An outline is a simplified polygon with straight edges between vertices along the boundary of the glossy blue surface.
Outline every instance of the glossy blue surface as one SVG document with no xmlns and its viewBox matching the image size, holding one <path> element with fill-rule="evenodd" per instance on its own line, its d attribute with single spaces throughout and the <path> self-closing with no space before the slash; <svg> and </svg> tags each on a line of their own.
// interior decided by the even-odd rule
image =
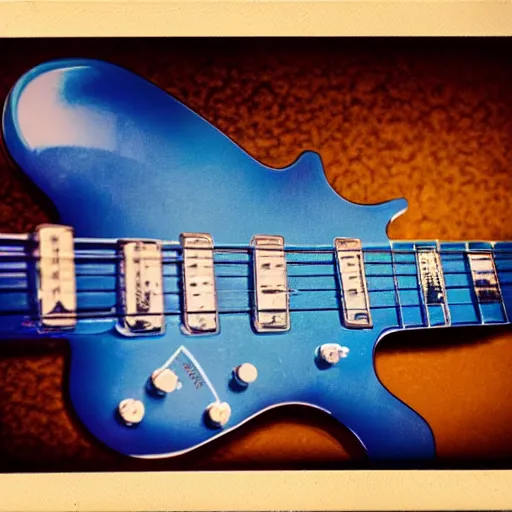
<svg viewBox="0 0 512 512">
<path fill-rule="evenodd" d="M 246 245 L 255 233 L 283 235 L 286 244 L 331 247 L 334 237 L 359 237 L 366 247 L 391 248 L 385 230 L 391 219 L 407 208 L 403 199 L 373 206 L 352 204 L 335 193 L 325 178 L 319 155 L 307 152 L 287 168 L 278 170 L 263 166 L 206 121 L 150 82 L 112 64 L 85 59 L 48 62 L 31 70 L 18 81 L 7 100 L 3 120 L 4 144 L 15 162 L 57 207 L 61 223 L 73 226 L 77 237 L 178 239 L 180 232 L 205 232 L 211 234 L 216 245 L 233 244 Z M 69 391 L 78 416 L 93 435 L 110 447 L 130 456 L 168 456 L 187 451 L 236 427 L 261 411 L 283 403 L 304 403 L 327 411 L 356 434 L 372 459 L 428 459 L 435 456 L 435 442 L 427 422 L 383 387 L 374 371 L 374 348 L 384 333 L 401 328 L 426 327 L 420 297 L 408 291 L 412 277 L 403 277 L 402 308 L 397 306 L 393 282 L 393 263 L 382 254 L 365 254 L 374 328 L 354 331 L 341 327 L 333 255 L 327 253 L 289 256 L 303 263 L 290 266 L 290 289 L 302 290 L 291 295 L 291 331 L 280 334 L 255 334 L 248 312 L 220 315 L 220 334 L 209 336 L 186 336 L 180 329 L 180 315 L 168 315 L 165 336 L 126 338 L 116 331 L 114 321 L 82 322 L 80 333 L 67 335 L 72 351 Z M 249 265 L 232 264 L 233 256 L 216 255 L 220 308 L 249 309 Z M 83 264 L 80 268 L 79 303 L 85 306 L 101 303 L 106 307 L 115 305 L 115 264 Z M 184 383 L 182 389 L 162 398 L 150 395 L 145 386 L 150 373 L 176 353 L 172 367 Z M 116 420 L 115 408 L 126 397 L 141 399 L 147 411 L 142 423 L 129 429 Z M 350 349 L 349 356 L 328 370 L 317 367 L 314 356 L 319 344 L 337 341 Z M 232 417 L 223 430 L 212 430 L 205 425 L 202 412 L 216 397 L 231 404 Z M 257 381 L 241 392 L 229 386 L 232 369 L 245 361 L 254 364 L 260 372 Z M 179 310 L 179 282 L 177 265 L 168 265 L 166 282 L 166 307 Z M 457 326 L 482 322 L 470 296 L 465 307 L 453 306 Z M 26 293 L 21 292 L 3 300 L 1 308 L 28 308 Z M 195 366 L 210 381 L 197 388 L 185 373 L 184 364 Z M 20 317 L 0 323 L 5 336 L 19 328 Z M 452 292 L 454 305 L 471 286 L 466 275 L 467 289 Z M 403 261 L 416 272 L 415 262 Z M 446 265 L 460 264 L 447 258 Z"/>
</svg>

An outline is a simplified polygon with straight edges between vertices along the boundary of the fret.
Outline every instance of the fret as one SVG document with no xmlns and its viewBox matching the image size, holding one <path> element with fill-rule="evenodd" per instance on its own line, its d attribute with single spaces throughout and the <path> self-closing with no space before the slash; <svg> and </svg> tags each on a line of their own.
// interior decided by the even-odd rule
<svg viewBox="0 0 512 512">
<path fill-rule="evenodd" d="M 508 321 L 512 318 L 512 242 L 496 242 L 494 245 L 494 262 L 501 293 L 502 301 Z"/>
<path fill-rule="evenodd" d="M 473 325 L 480 324 L 480 318 L 477 305 L 474 300 L 472 290 L 473 285 L 467 261 L 466 252 L 466 246 L 464 242 L 444 242 L 440 244 L 440 257 L 443 270 L 446 289 L 446 299 L 450 314 L 451 324 L 455 326 L 460 325 Z"/>
<path fill-rule="evenodd" d="M 404 326 L 404 319 L 403 308 L 401 302 L 400 292 L 399 281 L 395 268 L 395 258 L 393 253 L 391 250 L 391 263 L 393 274 L 393 288 L 395 297 L 397 320 L 398 326 Z"/>
<path fill-rule="evenodd" d="M 396 286 L 396 294 L 398 298 L 399 321 L 403 328 L 418 328 L 428 325 L 428 320 L 423 305 L 416 257 L 414 243 L 410 242 L 391 242 L 391 251 L 393 270 Z"/>
<path fill-rule="evenodd" d="M 183 253 L 182 272 L 183 294 L 183 327 L 187 334 L 213 334 L 219 331 L 218 311 L 213 250 L 213 240 L 210 235 L 201 233 L 182 233 L 180 237 Z"/>
<path fill-rule="evenodd" d="M 251 243 L 253 250 L 253 269 L 255 293 L 254 297 L 253 322 L 254 329 L 258 332 L 286 331 L 290 329 L 290 321 L 287 268 L 284 246 L 284 240 L 281 236 L 257 235 L 252 238 Z"/>
<path fill-rule="evenodd" d="M 372 328 L 372 319 L 370 309 L 370 304 L 368 295 L 361 241 L 357 239 L 335 238 L 334 243 L 336 257 L 337 269 L 342 297 L 342 323 L 347 328 Z"/>
</svg>

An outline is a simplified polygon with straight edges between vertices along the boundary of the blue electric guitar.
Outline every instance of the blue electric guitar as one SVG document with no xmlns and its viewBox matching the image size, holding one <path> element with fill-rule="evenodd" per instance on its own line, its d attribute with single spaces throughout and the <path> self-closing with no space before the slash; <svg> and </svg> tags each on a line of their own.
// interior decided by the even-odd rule
<svg viewBox="0 0 512 512">
<path fill-rule="evenodd" d="M 326 181 L 319 155 L 308 152 L 284 170 L 263 166 L 202 118 L 148 81 L 114 65 L 95 60 L 59 60 L 37 66 L 19 79 L 6 100 L 2 124 L 4 145 L 11 159 L 56 206 L 60 224 L 40 226 L 32 235 L 3 235 L 0 239 L 0 334 L 2 338 L 60 337 L 69 340 L 72 355 L 68 393 L 84 426 L 103 443 L 126 455 L 145 458 L 167 457 L 187 452 L 233 430 L 260 413 L 283 404 L 302 404 L 326 411 L 356 434 L 371 459 L 385 460 L 435 458 L 435 440 L 427 422 L 388 391 L 379 380 L 374 369 L 375 346 L 387 334 L 396 330 L 507 324 L 512 313 L 512 242 L 389 241 L 386 232 L 389 222 L 407 209 L 403 199 L 375 205 L 358 205 L 341 198 Z"/>
</svg>

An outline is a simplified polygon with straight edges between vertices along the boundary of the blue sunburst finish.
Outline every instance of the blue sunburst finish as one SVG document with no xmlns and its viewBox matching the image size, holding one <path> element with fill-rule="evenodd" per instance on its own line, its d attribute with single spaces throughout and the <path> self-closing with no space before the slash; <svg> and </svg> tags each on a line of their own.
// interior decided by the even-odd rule
<svg viewBox="0 0 512 512">
<path fill-rule="evenodd" d="M 358 205 L 341 198 L 326 181 L 319 155 L 305 152 L 294 164 L 279 170 L 263 166 L 197 114 L 148 81 L 113 64 L 91 60 L 62 60 L 45 63 L 29 71 L 15 84 L 4 106 L 3 127 L 4 144 L 13 160 L 56 206 L 60 223 L 73 226 L 76 238 L 152 238 L 177 241 L 181 232 L 211 233 L 216 245 L 247 245 L 253 235 L 261 233 L 283 235 L 287 246 L 320 246 L 331 249 L 334 237 L 356 237 L 367 247 L 391 249 L 386 230 L 388 223 L 407 208 L 405 199 L 374 205 Z M 233 429 L 264 410 L 285 403 L 303 403 L 328 412 L 355 433 L 372 459 L 431 459 L 436 455 L 432 430 L 420 416 L 385 389 L 374 372 L 374 348 L 385 333 L 405 327 L 425 328 L 419 296 L 401 298 L 417 306 L 401 311 L 396 306 L 392 261 L 378 254 L 365 253 L 369 289 L 383 288 L 381 293 L 370 292 L 374 328 L 361 330 L 345 329 L 340 322 L 339 301 L 335 291 L 308 293 L 307 289 L 336 289 L 332 252 L 314 254 L 288 254 L 288 262 L 308 260 L 316 264 L 290 266 L 290 288 L 303 290 L 291 294 L 291 331 L 280 334 L 256 334 L 252 328 L 249 313 L 220 314 L 220 333 L 208 336 L 189 336 L 180 331 L 180 315 L 169 315 L 164 336 L 123 337 L 112 320 L 80 320 L 77 332 L 67 334 L 72 353 L 69 392 L 78 416 L 89 431 L 108 446 L 130 456 L 155 457 L 184 453 Z M 248 256 L 237 255 L 238 265 L 230 265 L 233 255 L 216 253 L 219 307 L 249 310 L 250 268 Z M 115 306 L 116 264 L 107 262 L 78 264 L 78 301 L 80 306 Z M 145 385 L 151 372 L 177 353 L 173 367 L 184 384 L 182 390 L 163 397 L 152 396 Z M 466 306 L 454 307 L 455 325 L 481 324 L 481 314 L 470 293 L 470 278 L 466 274 L 467 290 L 453 291 L 451 301 L 458 304 L 467 295 Z M 347 359 L 325 370 L 315 365 L 314 353 L 320 343 L 339 342 L 351 350 Z M 140 424 L 130 429 L 116 420 L 115 408 L 127 396 L 143 401 L 147 413 Z M 231 405 L 232 415 L 224 429 L 212 430 L 203 421 L 204 409 L 216 396 Z M 231 388 L 231 369 L 245 361 L 254 364 L 260 373 L 256 382 L 243 391 Z M 165 267 L 166 308 L 179 309 L 180 282 L 176 263 Z M 2 295 L 1 310 L 31 308 L 25 292 Z M 28 333 L 20 317 L 0 318 L 2 337 Z M 198 388 L 184 371 L 184 363 L 202 370 L 210 382 Z M 491 322 L 506 323 L 506 311 L 501 307 L 487 313 Z M 456 254 L 442 263 L 467 270 Z M 3 287 L 27 284 L 1 276 Z M 165 251 L 166 258 L 176 254 L 177 249 L 170 244 Z M 414 261 L 402 261 L 403 265 L 416 270 Z M 104 255 L 114 255 L 113 248 L 105 247 Z M 26 263 L 11 263 L 24 271 Z"/>
</svg>

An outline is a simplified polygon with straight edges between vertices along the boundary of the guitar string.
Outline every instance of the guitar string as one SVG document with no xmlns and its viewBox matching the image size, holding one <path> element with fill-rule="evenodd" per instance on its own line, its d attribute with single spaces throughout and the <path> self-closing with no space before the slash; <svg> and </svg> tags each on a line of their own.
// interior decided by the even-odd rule
<svg viewBox="0 0 512 512">
<path fill-rule="evenodd" d="M 117 262 L 125 260 L 121 255 L 82 255 L 74 253 L 73 257 L 66 257 L 59 255 L 58 261 L 66 261 L 70 260 L 85 264 L 91 262 Z M 5 260 L 15 263 L 22 263 L 26 262 L 39 261 L 44 258 L 24 254 L 0 252 L 0 261 Z M 287 265 L 313 264 L 314 265 L 331 265 L 336 259 L 336 255 L 332 249 L 330 252 L 326 251 L 321 254 L 328 254 L 332 256 L 332 260 L 309 260 L 304 261 L 290 260 L 285 261 Z M 144 259 L 161 261 L 164 266 L 167 265 L 182 264 L 184 260 L 182 257 L 154 258 L 145 257 Z M 497 251 L 474 251 L 437 251 L 434 253 L 443 255 L 478 254 L 490 254 Z M 388 261 L 375 261 L 363 258 L 363 264 L 395 264 L 399 265 L 416 263 L 416 259 L 413 261 L 398 261 L 391 259 Z M 232 260 L 214 259 L 214 264 L 235 265 L 239 265 L 252 264 L 252 260 Z M 419 251 L 378 251 L 374 253 L 387 254 L 412 255 L 417 256 Z M 494 259 L 497 261 L 506 261 L 512 258 L 512 249 L 509 251 L 501 251 L 506 254 L 511 257 Z M 192 258 L 195 260 L 201 260 L 210 261 L 212 258 Z M 357 253 L 353 255 L 358 256 L 357 251 L 345 251 L 349 253 Z M 364 253 L 375 251 L 361 251 Z M 46 257 L 46 259 L 51 259 L 51 257 Z"/>
<path fill-rule="evenodd" d="M 172 315 L 183 314 L 181 307 L 176 310 L 167 310 L 162 313 L 152 313 L 134 314 L 112 313 L 113 310 L 118 309 L 117 303 L 107 308 L 89 308 L 77 309 L 74 315 L 55 315 L 59 318 L 65 318 L 76 317 L 80 319 L 87 318 L 93 319 L 96 318 L 110 318 L 135 316 L 168 315 Z M 370 310 L 375 309 L 394 309 L 408 307 L 424 308 L 427 304 L 425 304 L 421 289 L 418 287 L 408 288 L 395 288 L 387 290 L 385 292 L 395 294 L 398 292 L 410 290 L 418 292 L 419 302 L 407 303 L 396 302 L 392 305 L 370 306 Z M 324 307 L 306 308 L 289 308 L 289 312 L 326 311 L 359 311 L 361 308 L 347 308 L 339 306 L 328 308 Z M 218 309 L 218 314 L 253 313 L 253 309 L 249 307 L 244 309 Z M 34 316 L 31 310 L 17 311 L 0 311 L 0 317 L 23 315 Z M 446 299 L 445 303 L 449 308 L 455 306 L 478 306 L 479 301 L 465 302 L 452 302 Z M 328 290 L 336 293 L 335 299 L 340 301 L 343 297 L 338 289 Z M 369 290 L 368 293 L 378 293 L 384 290 Z M 83 311 L 95 316 L 82 316 Z M 241 293 L 252 292 L 249 290 L 235 291 Z M 203 311 L 198 313 L 213 313 L 216 311 Z M 512 285 L 512 283 L 505 283 L 502 287 Z M 442 303 L 428 305 L 437 305 L 441 307 Z M 175 295 L 181 295 L 178 291 Z M 470 291 L 470 287 L 461 287 L 469 289 Z M 224 290 L 228 292 L 232 290 Z M 493 303 L 501 303 L 501 301 Z"/>
<path fill-rule="evenodd" d="M 123 258 L 119 256 L 96 255 L 92 256 L 79 255 L 75 254 L 73 259 L 80 261 L 85 259 L 97 261 L 112 260 L 118 261 Z M 419 285 L 416 287 L 395 287 L 392 289 L 369 289 L 367 293 L 378 293 L 382 292 L 397 293 L 404 291 L 414 291 L 421 293 Z M 331 292 L 339 293 L 338 299 L 342 297 L 339 289 L 299 289 L 286 292 L 289 296 L 298 293 Z M 334 261 L 323 262 L 321 261 L 288 261 L 287 265 L 297 266 L 306 265 L 335 265 Z M 391 250 L 387 250 L 363 249 L 363 252 L 394 254 L 411 254 L 416 255 L 418 251 L 412 250 L 403 251 Z M 394 261 L 384 262 L 364 261 L 365 268 L 370 265 L 414 265 L 416 268 L 416 262 L 398 262 Z M 16 254 L 5 254 L 0 254 L 0 258 L 15 259 L 19 262 L 38 258 L 24 254 L 20 255 Z M 417 277 L 417 273 L 397 273 L 393 272 L 391 275 L 385 274 L 366 274 L 366 277 L 387 277 L 389 278 L 403 276 Z M 422 304 L 406 304 L 398 302 L 393 305 L 385 306 L 370 306 L 370 309 L 408 307 L 422 307 Z M 288 252 L 303 253 L 301 252 L 316 253 L 327 253 L 334 256 L 333 249 L 320 250 L 316 248 L 312 250 L 288 250 Z M 215 261 L 215 265 L 251 265 L 251 261 Z M 220 290 L 216 293 L 247 293 L 252 294 L 255 290 L 249 288 L 242 290 Z M 182 258 L 176 258 L 164 261 L 167 264 L 176 265 L 183 262 Z M 463 275 L 468 276 L 468 271 L 446 271 L 442 274 Z M 454 289 L 466 289 L 471 290 L 470 286 L 445 286 L 445 290 Z M 326 308 L 300 309 L 294 308 L 289 311 L 321 311 Z M 447 302 L 447 306 L 462 305 L 475 306 L 475 302 L 463 303 L 451 303 Z M 321 277 L 317 275 L 289 275 L 290 278 Z M 216 252 L 223 253 L 240 252 L 240 247 L 233 251 L 224 249 L 217 249 Z M 448 254 L 456 254 L 472 252 L 467 250 L 457 251 L 444 251 Z M 95 277 L 105 277 L 105 274 L 93 274 L 87 273 L 82 276 Z M 227 276 L 218 276 L 219 277 L 247 278 L 248 276 L 241 275 Z M 113 293 L 117 290 L 99 290 L 95 293 Z M 512 269 L 497 269 L 497 273 L 512 272 Z M 96 310 L 100 313 L 107 313 L 111 315 L 111 308 L 108 310 L 102 309 Z M 94 293 L 94 290 L 78 290 L 77 293 Z M 180 295 L 180 292 L 168 292 L 163 295 L 169 295 L 173 294 Z M 182 314 L 181 310 L 169 312 L 169 314 Z M 501 283 L 501 288 L 511 285 L 512 283 Z M 0 316 L 10 315 L 10 312 L 0 312 Z M 335 278 L 338 274 L 329 274 L 326 276 Z M 219 313 L 231 312 L 236 313 L 232 310 L 226 311 L 219 310 Z M 239 311 L 245 313 L 251 312 L 251 309 Z M 499 252 L 507 253 L 512 252 L 508 250 L 503 250 Z M 5 293 L 17 291 L 16 290 L 5 290 Z M 172 275 L 168 275 L 164 277 L 179 277 Z M 253 251 L 255 250 L 252 246 L 249 250 Z M 338 306 L 332 310 L 339 310 Z"/>
<path fill-rule="evenodd" d="M 408 273 L 406 272 L 392 272 L 393 263 L 389 262 L 385 264 L 390 267 L 390 273 L 372 273 L 364 272 L 366 279 L 377 278 L 410 277 L 417 277 L 419 273 L 415 272 Z M 0 278 L 20 279 L 22 275 L 28 274 L 31 269 L 0 269 Z M 77 272 L 74 276 L 82 278 L 102 278 L 117 277 L 118 272 L 110 273 Z M 296 279 L 303 278 L 323 278 L 327 277 L 338 278 L 339 274 L 335 272 L 331 274 L 287 274 L 288 278 Z M 217 279 L 241 279 L 248 278 L 250 274 L 221 274 L 214 277 Z M 442 274 L 448 276 L 464 276 L 471 277 L 471 270 L 461 270 L 459 271 L 443 271 Z M 182 275 L 172 274 L 163 274 L 163 279 L 180 279 Z M 512 268 L 501 269 L 497 268 L 496 271 L 499 274 L 507 274 L 512 273 Z M 493 270 L 480 271 L 479 269 L 478 274 L 494 274 Z M 320 263 L 312 263 L 301 263 L 296 266 L 304 266 L 309 265 L 316 266 Z M 403 263 L 400 265 L 409 265 L 417 268 L 416 264 L 412 262 L 410 263 Z M 215 262 L 216 265 L 232 265 L 229 263 Z M 376 263 L 374 262 L 367 262 L 365 268 Z M 334 265 L 331 263 L 324 266 Z"/>
<path fill-rule="evenodd" d="M 251 252 L 255 250 L 295 252 L 329 252 L 333 250 L 333 244 L 298 245 L 290 244 L 285 245 L 271 244 L 257 246 L 256 244 L 215 244 L 211 246 L 189 246 L 185 248 L 192 250 L 216 250 L 230 252 Z M 473 245 L 477 244 L 512 245 L 512 240 L 503 239 L 499 240 L 492 240 L 474 239 L 470 240 L 414 239 L 391 239 L 381 244 L 377 243 L 373 247 L 363 246 L 363 249 L 381 251 L 390 249 L 379 247 L 383 245 L 415 245 L 421 248 L 434 247 L 441 245 Z M 90 250 L 96 250 L 109 249 L 118 251 L 120 242 L 127 241 L 121 238 L 117 239 L 85 238 L 75 237 L 74 242 L 75 246 L 81 245 Z M 19 248 L 38 249 L 38 241 L 33 238 L 23 238 L 10 235 L 0 234 L 0 244 L 5 245 L 10 243 Z M 178 241 L 141 238 L 140 242 L 156 242 L 163 250 L 181 250 L 184 246 Z M 356 238 L 345 238 L 339 237 L 340 241 L 360 240 Z M 126 240 L 130 242 L 138 242 L 136 238 Z M 343 250 L 354 250 L 349 247 Z"/>
<path fill-rule="evenodd" d="M 335 264 L 337 263 L 334 261 L 298 261 L 289 260 L 286 262 L 286 266 L 308 265 L 323 265 L 327 266 Z M 401 265 L 416 264 L 416 260 L 412 261 L 379 261 L 365 260 L 361 263 L 365 265 Z M 232 260 L 214 260 L 215 265 L 253 265 L 253 261 L 246 261 L 240 260 L 236 261 Z M 87 261 L 83 262 L 83 258 L 73 258 L 74 261 L 83 264 L 93 264 L 99 262 L 108 262 L 105 264 L 109 264 L 111 260 L 100 258 L 88 258 Z M 11 263 L 24 263 L 28 261 L 36 261 L 26 259 L 28 258 L 18 257 L 3 258 L 0 254 L 0 265 L 3 259 Z M 183 264 L 183 260 L 179 259 L 172 260 L 162 260 L 162 266 Z M 496 262 L 503 262 L 512 261 L 512 252 L 510 257 L 495 259 Z M 447 263 L 457 263 L 458 261 L 453 260 L 451 261 L 440 262 L 444 265 Z M 59 258 L 59 261 L 65 261 L 72 258 Z M 201 258 L 207 261 L 211 260 L 207 258 Z M 114 261 L 122 261 L 122 259 L 117 259 Z M 194 260 L 197 261 L 198 257 Z"/>
<path fill-rule="evenodd" d="M 364 262 L 365 274 L 366 279 L 377 278 L 410 277 L 418 277 L 417 271 L 418 267 L 416 261 L 406 262 L 382 262 L 369 261 Z M 0 268 L 0 278 L 10 278 L 15 279 L 29 273 L 30 269 L 26 268 L 20 269 Z M 293 274 L 287 273 L 287 277 L 292 279 L 307 278 L 339 278 L 339 272 L 324 274 Z M 312 266 L 331 266 L 333 267 L 337 264 L 333 261 L 327 262 L 309 261 L 311 262 L 287 262 L 287 266 L 297 267 Z M 84 277 L 99 278 L 117 277 L 118 272 L 111 273 L 99 272 L 76 272 L 74 276 L 84 278 Z M 443 270 L 442 274 L 448 276 L 465 276 L 470 277 L 471 273 L 470 270 Z M 215 261 L 215 266 L 230 266 L 235 265 L 246 266 L 252 269 L 252 262 L 237 262 Z M 216 278 L 225 279 L 240 279 L 249 278 L 249 273 L 243 274 L 219 274 L 215 275 Z M 371 273 L 367 271 L 369 266 L 381 265 L 390 267 L 390 273 Z M 394 266 L 410 266 L 415 268 L 416 272 L 394 272 Z M 496 273 L 501 274 L 505 274 L 512 273 L 512 268 L 496 268 Z M 180 279 L 181 275 L 164 273 L 163 278 L 173 278 Z M 479 274 L 494 274 L 494 270 L 478 271 Z M 505 260 L 500 260 L 500 262 L 512 261 L 512 257 Z M 180 265 L 177 261 L 172 265 Z M 281 275 L 277 271 L 274 275 Z M 268 271 L 266 275 L 272 275 Z"/>
<path fill-rule="evenodd" d="M 340 292 L 340 288 L 289 288 L 289 291 L 283 291 L 279 293 L 290 295 L 294 295 L 298 293 L 312 293 L 335 292 Z M 252 288 L 246 288 L 244 289 L 233 289 L 217 290 L 214 292 L 202 292 L 201 295 L 208 295 L 231 294 L 237 293 L 240 294 L 252 294 L 258 291 Z M 420 287 L 401 287 L 397 288 L 381 288 L 367 289 L 367 293 L 384 293 L 412 291 L 421 291 Z M 96 294 L 100 293 L 111 294 L 118 293 L 118 289 L 83 289 L 77 288 L 75 292 L 83 294 L 92 293 Z M 22 293 L 29 292 L 31 288 L 17 288 L 13 287 L 9 288 L 0 289 L 0 295 L 12 293 Z M 472 288 L 468 285 L 452 285 L 450 286 L 444 286 L 443 289 L 448 290 L 469 290 Z M 165 296 L 182 295 L 181 291 L 166 291 L 161 294 Z M 500 286 L 512 286 L 512 283 L 504 283 Z"/>
<path fill-rule="evenodd" d="M 418 275 L 418 266 L 416 261 L 404 262 L 381 262 L 369 261 L 363 263 L 364 267 L 364 274 L 367 279 L 370 278 L 414 277 Z M 23 274 L 27 274 L 32 270 L 29 268 L 0 268 L 0 277 L 9 278 L 20 278 Z M 302 278 L 323 278 L 327 277 L 338 278 L 340 273 L 336 271 L 332 273 L 314 274 L 299 274 L 287 273 L 287 277 L 295 279 Z M 77 268 L 74 275 L 77 277 L 105 278 L 118 276 L 118 272 L 109 273 L 103 272 L 81 272 Z M 287 266 L 298 267 L 311 266 L 328 266 L 335 267 L 337 263 L 333 261 L 327 262 L 309 261 L 311 262 L 288 262 Z M 214 261 L 215 267 L 239 265 L 248 267 L 251 271 L 253 263 L 248 261 L 244 262 Z M 469 269 L 461 270 L 446 270 L 442 269 L 442 274 L 448 276 L 464 275 L 469 277 L 471 273 Z M 222 279 L 232 278 L 235 279 L 241 279 L 249 277 L 249 273 L 241 274 L 227 274 L 217 273 L 214 277 Z M 391 273 L 376 273 L 368 272 L 370 266 L 388 266 Z M 394 266 L 412 266 L 417 271 L 411 272 L 395 272 Z M 499 275 L 503 273 L 507 274 L 512 272 L 512 268 L 502 268 L 496 267 L 496 271 Z M 178 279 L 182 275 L 174 274 L 167 274 L 163 273 L 162 278 L 174 278 Z M 489 270 L 479 270 L 478 274 L 494 274 L 494 269 Z M 272 272 L 267 271 L 265 275 L 280 275 L 280 271 Z M 512 262 L 512 257 L 505 260 L 499 260 L 500 263 L 507 262 Z M 466 262 L 458 261 L 453 263 L 463 264 Z M 178 266 L 178 262 L 172 264 Z"/>
<path fill-rule="evenodd" d="M 434 249 L 435 254 L 446 255 L 473 254 L 512 254 L 512 248 L 489 248 L 439 249 L 437 246 L 425 245 L 423 247 L 421 243 L 410 242 L 412 245 L 421 245 L 415 249 L 374 248 L 364 247 L 361 249 L 343 249 L 339 253 L 356 253 L 361 252 L 365 254 L 408 255 L 416 255 L 420 252 L 430 249 Z M 249 255 L 258 251 L 294 254 L 335 254 L 334 248 L 292 249 L 275 249 L 266 247 L 261 249 L 253 247 L 235 247 L 231 248 L 227 247 L 209 248 L 198 247 L 187 249 L 194 252 L 201 251 L 206 251 L 220 254 L 247 254 Z M 118 261 L 123 260 L 122 254 L 95 254 L 82 250 L 83 254 L 79 254 L 80 248 L 74 253 L 72 258 L 64 257 L 60 254 L 58 259 L 73 259 L 74 261 L 87 259 L 93 261 Z M 0 259 L 16 258 L 25 261 L 38 261 L 42 257 L 20 251 L 9 252 L 4 250 L 0 252 Z M 176 257 L 168 258 L 162 257 L 162 263 L 174 263 L 183 261 L 183 257 Z M 180 246 L 175 248 L 164 248 L 162 252 L 184 252 Z M 467 244 L 464 242 L 453 242 L 455 244 Z M 452 242 L 440 242 L 441 245 Z M 502 243 L 510 243 L 512 246 L 512 242 L 499 242 Z"/>
<path fill-rule="evenodd" d="M 113 313 L 112 308 L 97 310 L 93 309 L 83 310 L 74 314 L 54 314 L 51 318 L 86 320 L 110 320 L 127 318 L 131 317 L 172 316 L 176 316 L 185 314 L 182 310 L 168 310 L 161 313 L 128 314 L 120 313 Z M 335 311 L 339 313 L 346 311 L 360 311 L 360 309 L 331 307 L 322 307 L 320 308 L 300 308 L 289 309 L 290 313 L 320 312 Z M 379 310 L 392 309 L 397 311 L 401 308 L 417 308 L 424 312 L 425 304 L 395 304 L 393 305 L 371 306 L 369 310 Z M 0 318 L 5 317 L 17 317 L 19 316 L 28 317 L 35 321 L 43 320 L 41 315 L 19 310 L 0 313 Z M 216 311 L 204 311 L 200 314 L 216 313 L 224 315 L 231 314 L 254 314 L 254 310 L 249 307 L 244 309 L 227 309 Z M 449 307 L 458 306 L 476 306 L 472 303 L 451 303 Z M 504 320 L 495 323 L 505 324 L 510 322 Z M 441 308 L 442 304 L 435 304 Z M 272 311 L 263 311 L 266 312 L 274 312 Z M 467 321 L 468 324 L 473 322 Z M 429 307 L 434 305 L 429 304 Z"/>
</svg>

